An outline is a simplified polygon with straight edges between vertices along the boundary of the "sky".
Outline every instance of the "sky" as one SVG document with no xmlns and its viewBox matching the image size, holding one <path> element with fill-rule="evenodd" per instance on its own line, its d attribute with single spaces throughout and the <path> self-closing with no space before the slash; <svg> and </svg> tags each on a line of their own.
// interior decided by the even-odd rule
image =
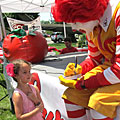
<svg viewBox="0 0 120 120">
<path fill-rule="evenodd" d="M 51 20 L 51 18 L 50 13 L 40 13 L 40 20 L 48 21 Z M 52 18 L 53 21 L 53 16 Z"/>
</svg>

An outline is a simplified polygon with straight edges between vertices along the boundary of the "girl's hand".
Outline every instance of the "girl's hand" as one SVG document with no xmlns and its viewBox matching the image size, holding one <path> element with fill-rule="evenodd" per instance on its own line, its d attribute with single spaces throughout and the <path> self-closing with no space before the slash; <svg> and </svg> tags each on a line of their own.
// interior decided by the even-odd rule
<svg viewBox="0 0 120 120">
<path fill-rule="evenodd" d="M 38 99 L 33 92 L 29 92 L 28 91 L 27 96 L 34 104 L 36 104 L 40 101 Z"/>
<path fill-rule="evenodd" d="M 40 104 L 35 107 L 40 109 L 38 110 L 41 112 L 43 112 L 44 106 L 43 102 L 42 101 Z"/>
</svg>

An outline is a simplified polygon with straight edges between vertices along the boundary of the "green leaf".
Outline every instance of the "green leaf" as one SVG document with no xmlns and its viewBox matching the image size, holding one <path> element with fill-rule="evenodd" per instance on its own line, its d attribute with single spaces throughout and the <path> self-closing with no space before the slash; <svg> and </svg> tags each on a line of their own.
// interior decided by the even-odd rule
<svg viewBox="0 0 120 120">
<path fill-rule="evenodd" d="M 32 29 L 34 30 L 29 29 L 29 31 L 28 35 L 31 35 L 36 36 L 36 33 L 33 32 L 39 29 Z"/>
<path fill-rule="evenodd" d="M 13 38 L 16 37 L 18 38 L 21 38 L 25 36 L 13 35 L 9 37 Z"/>
<path fill-rule="evenodd" d="M 23 29 L 15 29 L 10 33 L 15 34 L 10 37 L 16 37 L 21 38 L 27 35 L 25 30 Z"/>
<path fill-rule="evenodd" d="M 29 31 L 28 35 L 31 35 L 36 36 L 36 35 L 33 31 Z"/>
</svg>

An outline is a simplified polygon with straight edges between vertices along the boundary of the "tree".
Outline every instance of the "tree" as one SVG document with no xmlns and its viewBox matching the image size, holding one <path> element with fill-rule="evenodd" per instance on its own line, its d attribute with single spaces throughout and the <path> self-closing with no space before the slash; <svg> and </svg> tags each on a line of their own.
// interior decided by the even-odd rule
<svg viewBox="0 0 120 120">
<path fill-rule="evenodd" d="M 83 48 L 83 47 L 87 46 L 86 39 L 86 34 L 82 33 L 84 34 L 79 35 L 78 46 L 79 47 Z"/>
</svg>

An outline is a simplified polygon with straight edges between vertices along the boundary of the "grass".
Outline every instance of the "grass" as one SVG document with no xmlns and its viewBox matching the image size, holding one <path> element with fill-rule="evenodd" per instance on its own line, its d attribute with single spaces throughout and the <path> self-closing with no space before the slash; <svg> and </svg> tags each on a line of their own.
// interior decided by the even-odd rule
<svg viewBox="0 0 120 120">
<path fill-rule="evenodd" d="M 0 102 L 0 120 L 17 120 L 15 116 L 15 113 L 14 115 L 10 109 L 10 104 L 9 97 L 7 97 L 5 98 L 1 101 Z M 7 93 L 6 89 L 1 86 L 0 87 L 0 99 L 6 95 Z"/>
<path fill-rule="evenodd" d="M 4 76 L 2 73 L 3 72 L 1 67 L 1 63 L 0 65 L 0 99 L 2 99 L 0 102 L 0 120 L 17 120 L 15 116 L 15 113 L 14 115 L 10 109 L 11 107 L 10 103 L 9 98 L 8 96 L 3 99 L 2 98 L 7 95 L 7 91 L 5 87 L 6 86 Z"/>
</svg>

